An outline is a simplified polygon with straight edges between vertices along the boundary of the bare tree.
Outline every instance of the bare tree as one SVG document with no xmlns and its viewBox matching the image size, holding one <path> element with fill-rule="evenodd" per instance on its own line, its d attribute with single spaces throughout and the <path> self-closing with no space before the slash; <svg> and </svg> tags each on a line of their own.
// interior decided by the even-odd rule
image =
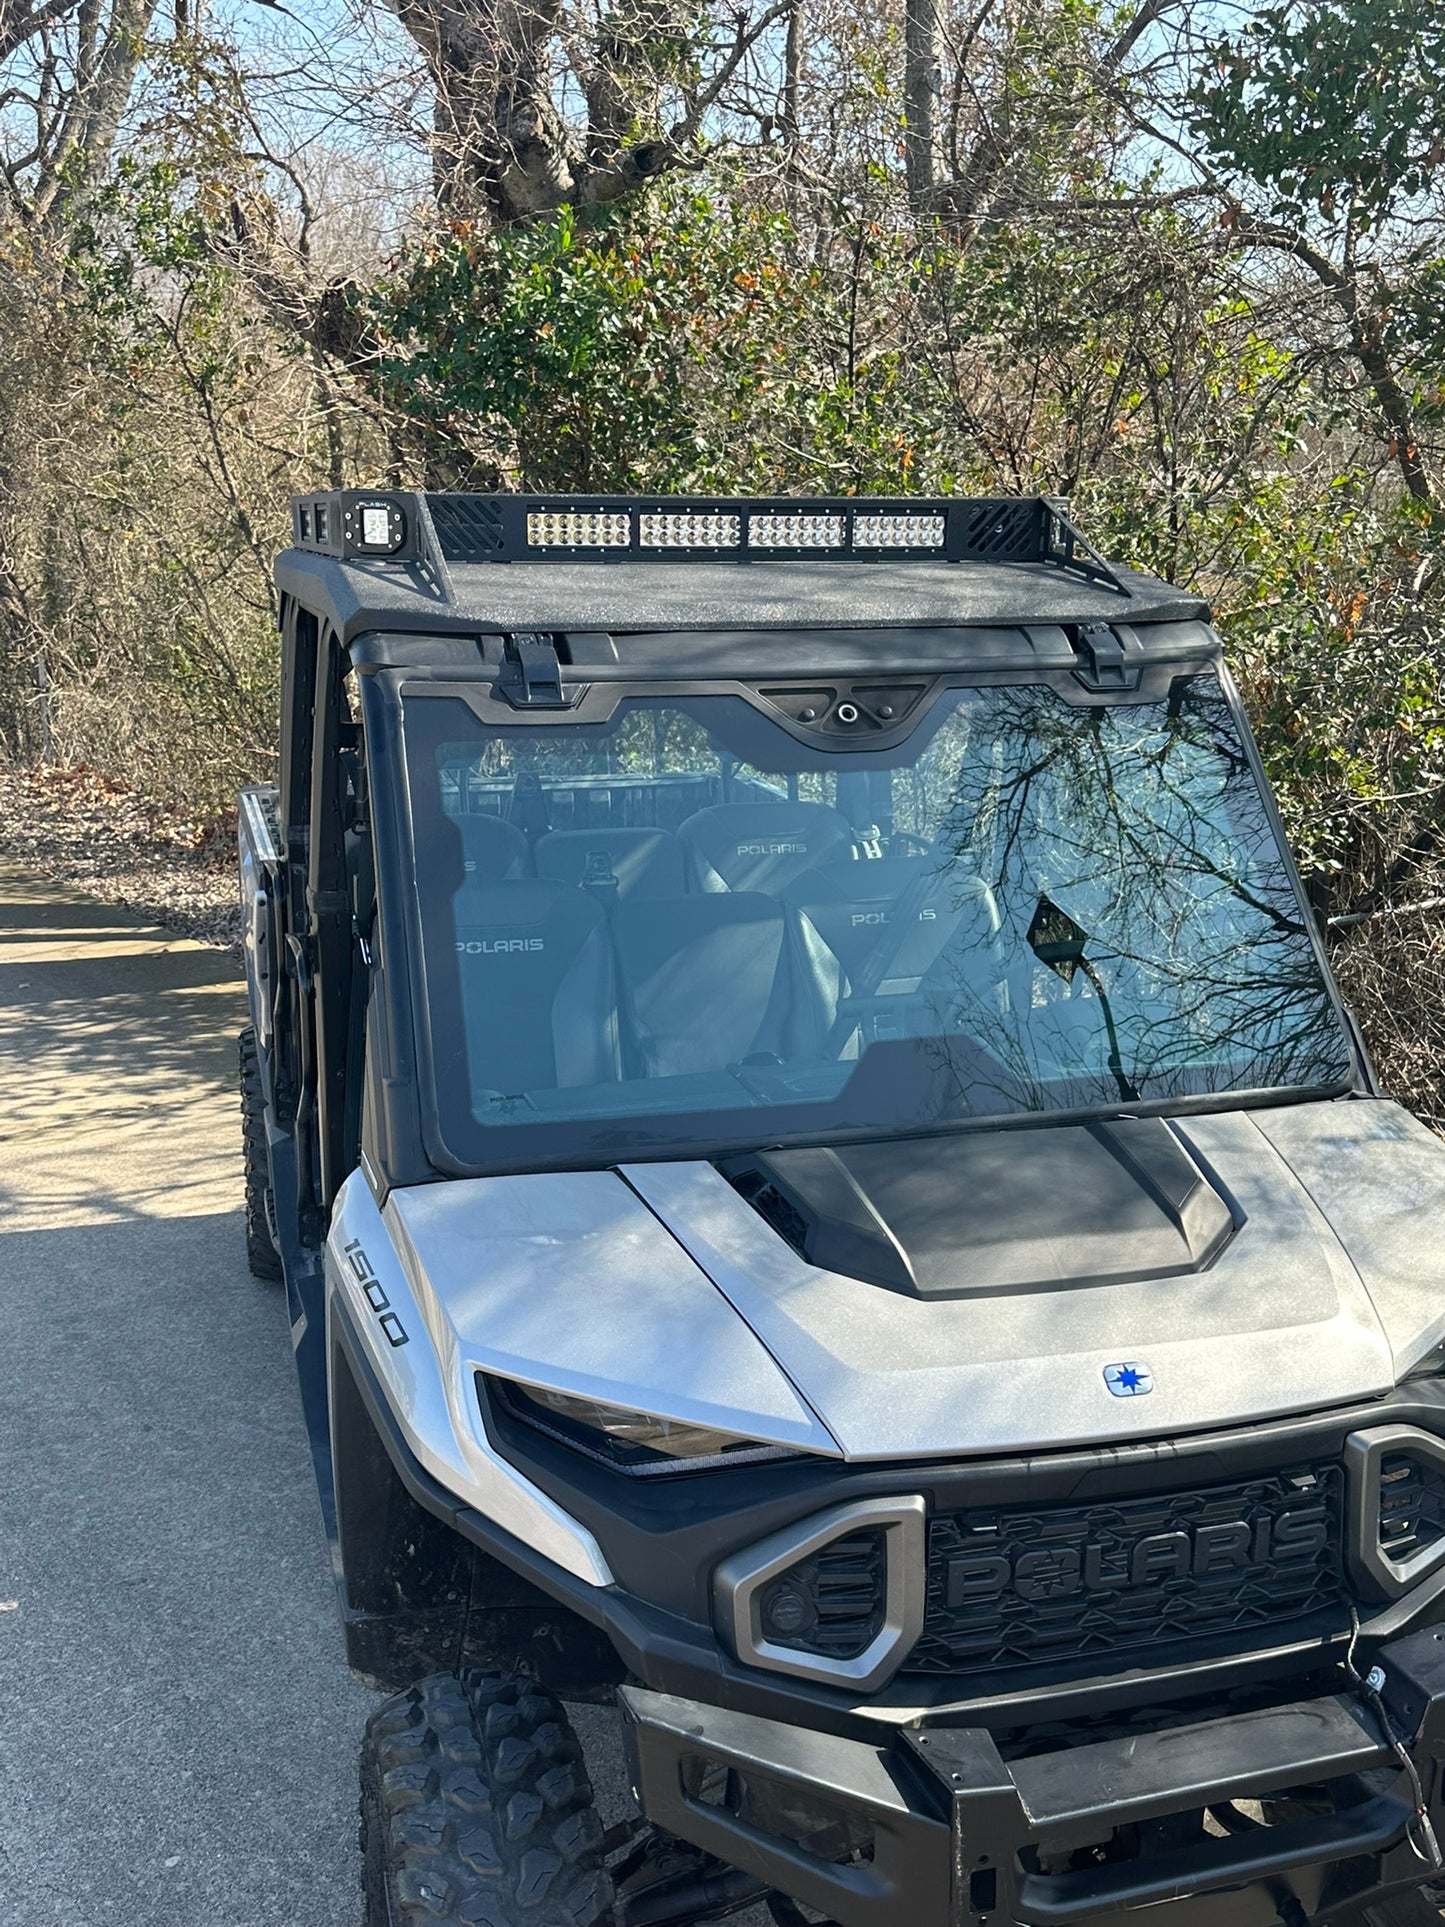
<svg viewBox="0 0 1445 1927">
<path fill-rule="evenodd" d="M 0 159 L 4 190 L 0 216 L 27 226 L 56 226 L 104 175 L 137 80 L 157 0 L 49 0 L 26 11 L 13 0 L 0 0 L 0 70 L 11 77 L 0 95 L 15 124 L 29 130 Z"/>
<path fill-rule="evenodd" d="M 755 0 L 752 6 L 695 10 L 675 0 L 627 0 L 589 19 L 576 17 L 558 0 L 388 0 L 425 59 L 435 99 L 436 191 L 438 205 L 457 219 L 486 215 L 505 223 L 534 217 L 564 204 L 595 205 L 623 198 L 659 176 L 698 159 L 714 112 L 727 112 L 733 92 L 747 86 L 749 60 L 794 11 L 794 0 Z"/>
<path fill-rule="evenodd" d="M 1133 57 L 1149 34 L 1171 13 L 1186 10 L 1190 0 L 1143 0 L 1113 35 L 1095 43 L 1071 15 L 1021 0 L 975 0 L 952 17 L 943 36 L 950 73 L 940 76 L 935 90 L 950 103 L 928 204 L 962 235 L 989 221 L 1027 218 L 1038 186 L 1029 176 L 1043 162 L 1045 178 L 1093 155 L 1116 114 Z M 936 11 L 937 0 L 906 0 L 921 16 L 919 32 L 909 38 L 927 44 L 927 18 Z M 928 159 L 922 155 L 909 180 L 928 172 Z"/>
</svg>

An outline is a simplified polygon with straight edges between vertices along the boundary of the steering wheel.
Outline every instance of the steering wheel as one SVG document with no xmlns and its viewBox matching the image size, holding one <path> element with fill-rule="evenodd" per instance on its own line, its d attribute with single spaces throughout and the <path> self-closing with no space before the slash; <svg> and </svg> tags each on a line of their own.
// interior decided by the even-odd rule
<svg viewBox="0 0 1445 1927">
<path fill-rule="evenodd" d="M 907 854 L 925 856 L 931 853 L 935 846 L 933 840 L 907 830 L 894 829 L 887 838 L 890 854 L 904 854 L 895 847 L 901 843 L 910 846 Z"/>
</svg>

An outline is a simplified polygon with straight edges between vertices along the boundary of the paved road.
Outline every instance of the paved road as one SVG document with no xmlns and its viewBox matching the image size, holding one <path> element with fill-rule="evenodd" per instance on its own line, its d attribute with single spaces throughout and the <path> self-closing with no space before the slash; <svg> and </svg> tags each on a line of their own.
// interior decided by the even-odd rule
<svg viewBox="0 0 1445 1927">
<path fill-rule="evenodd" d="M 356 1757 L 361 1727 L 375 1699 L 345 1668 L 279 1288 L 258 1285 L 244 1268 L 234 1042 L 245 1013 L 238 969 L 223 955 L 0 862 L 0 1747 L 0 1927 L 360 1927 Z M 575 1715 L 607 1825 L 628 1803 L 615 1714 L 581 1707 Z"/>
<path fill-rule="evenodd" d="M 242 1258 L 233 1061 L 242 1004 L 235 967 L 223 956 L 57 887 L 0 867 L 0 1302 L 6 1335 L 0 1373 L 0 1927 L 354 1927 L 359 1912 L 355 1848 L 355 1746 L 371 1697 L 344 1668 L 279 1294 L 250 1280 Z"/>
</svg>

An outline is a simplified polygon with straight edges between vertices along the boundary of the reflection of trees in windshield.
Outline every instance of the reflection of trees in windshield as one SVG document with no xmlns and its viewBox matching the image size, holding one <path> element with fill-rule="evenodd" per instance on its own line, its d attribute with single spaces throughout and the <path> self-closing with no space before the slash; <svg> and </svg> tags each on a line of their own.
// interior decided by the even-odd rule
<svg viewBox="0 0 1445 1927">
<path fill-rule="evenodd" d="M 595 725 L 585 729 L 540 729 L 531 724 L 490 732 L 484 739 L 445 744 L 441 764 L 444 788 L 454 796 L 458 783 L 477 785 L 507 783 L 522 773 L 535 773 L 545 781 L 563 782 L 570 776 L 630 775 L 652 778 L 670 774 L 693 774 L 720 769 L 727 760 L 697 718 L 678 707 L 649 704 L 623 707 L 610 727 Z"/>
<path fill-rule="evenodd" d="M 1168 702 L 1084 707 L 1037 685 L 944 690 L 905 742 L 881 751 L 801 741 L 741 695 L 625 699 L 607 722 L 484 725 L 452 698 L 417 699 L 406 722 L 427 972 L 426 1017 L 439 1048 L 439 1108 L 464 1130 L 550 1131 L 567 1155 L 652 1154 L 658 1145 L 751 1141 L 760 1129 L 809 1142 L 840 1132 L 884 1133 L 966 1118 L 1343 1081 L 1350 1056 L 1260 791 L 1216 679 L 1181 680 Z"/>
<path fill-rule="evenodd" d="M 1085 1101 L 1117 1101 L 1124 1081 L 1109 1064 L 1111 1029 L 1116 1028 L 1123 1076 L 1146 1099 L 1210 1090 L 1330 1082 L 1346 1075 L 1345 1046 L 1277 849 L 1262 794 L 1252 778 L 1222 690 L 1204 678 L 1178 686 L 1170 703 L 1080 711 L 1042 689 L 975 692 L 970 754 L 956 770 L 953 795 L 938 830 L 938 854 L 992 888 L 1001 921 L 996 947 L 963 929 L 922 988 L 942 1030 L 961 1028 L 984 1040 L 1035 1105 L 1059 1101 L 1059 1080 L 1085 1079 Z M 1084 935 L 1079 969 L 1044 963 L 1027 940 L 1042 903 L 1056 906 Z"/>
</svg>

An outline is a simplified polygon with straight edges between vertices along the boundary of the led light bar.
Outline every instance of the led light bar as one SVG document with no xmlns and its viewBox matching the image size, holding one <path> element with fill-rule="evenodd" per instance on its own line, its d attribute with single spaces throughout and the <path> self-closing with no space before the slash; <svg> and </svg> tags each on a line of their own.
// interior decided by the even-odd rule
<svg viewBox="0 0 1445 1927">
<path fill-rule="evenodd" d="M 841 549 L 845 546 L 845 518 L 840 514 L 765 513 L 750 515 L 748 519 L 749 545 L 766 548 Z"/>
<path fill-rule="evenodd" d="M 627 548 L 631 539 L 631 517 L 629 512 L 532 511 L 527 514 L 527 541 L 531 547 L 580 547 Z"/>
<path fill-rule="evenodd" d="M 1056 498 L 641 495 L 426 492 L 371 489 L 330 491 L 293 500 L 293 537 L 298 548 L 337 559 L 420 566 L 450 597 L 449 569 L 530 560 L 560 566 L 627 561 L 650 568 L 820 560 L 874 567 L 881 561 L 935 569 L 963 564 L 1029 564 L 1064 570 L 1127 600 L 1132 590 L 1070 522 L 1066 503 Z"/>
<path fill-rule="evenodd" d="M 737 548 L 741 542 L 741 515 L 698 512 L 656 512 L 644 511 L 639 514 L 639 542 L 644 547 L 671 548 Z"/>
<path fill-rule="evenodd" d="M 856 548 L 942 549 L 945 542 L 945 517 L 940 514 L 856 514 L 853 519 L 853 543 Z"/>
</svg>

